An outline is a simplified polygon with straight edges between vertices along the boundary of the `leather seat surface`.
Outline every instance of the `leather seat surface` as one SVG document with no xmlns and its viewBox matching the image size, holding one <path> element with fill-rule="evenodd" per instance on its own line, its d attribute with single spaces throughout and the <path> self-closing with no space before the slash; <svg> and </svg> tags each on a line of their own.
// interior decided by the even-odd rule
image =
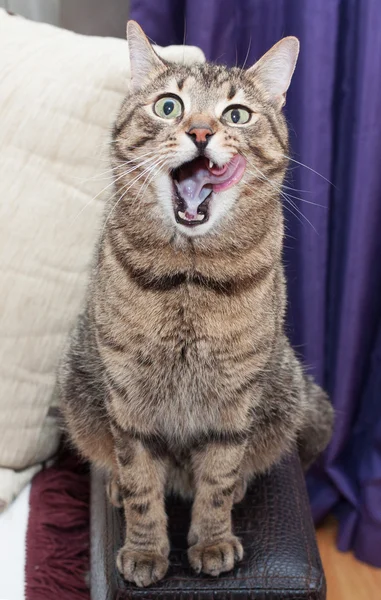
<svg viewBox="0 0 381 600">
<path fill-rule="evenodd" d="M 221 575 L 217 578 L 194 574 L 188 565 L 186 537 L 189 526 L 190 506 L 174 500 L 168 502 L 169 527 L 171 542 L 170 568 L 164 580 L 148 588 L 142 589 L 123 580 L 115 568 L 115 555 L 123 542 L 124 528 L 122 512 L 109 505 L 102 476 L 95 471 L 92 475 L 92 505 L 91 526 L 92 562 L 91 583 L 93 600 L 124 600 L 133 598 L 183 600 L 262 600 L 295 599 L 324 600 L 326 596 L 325 579 L 317 547 L 304 480 L 298 457 L 294 455 L 285 459 L 268 474 L 257 478 L 251 486 L 244 500 L 233 509 L 234 532 L 241 538 L 245 552 L 244 560 L 231 572 Z"/>
</svg>

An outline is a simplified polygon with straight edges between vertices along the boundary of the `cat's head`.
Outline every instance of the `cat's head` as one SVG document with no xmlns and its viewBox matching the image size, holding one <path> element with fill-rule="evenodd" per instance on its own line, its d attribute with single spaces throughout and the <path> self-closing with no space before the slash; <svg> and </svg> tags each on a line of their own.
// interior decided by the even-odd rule
<svg viewBox="0 0 381 600">
<path fill-rule="evenodd" d="M 253 197 L 256 189 L 267 186 L 267 194 L 278 196 L 277 190 L 281 184 L 287 164 L 287 128 L 281 111 L 298 56 L 299 42 L 295 37 L 284 38 L 251 67 L 246 70 L 203 63 L 191 65 L 169 63 L 158 57 L 140 27 L 135 22 L 129 21 L 127 31 L 130 54 L 131 88 L 114 127 L 113 161 L 117 190 L 130 219 L 146 218 L 146 227 L 162 226 L 165 230 L 173 230 L 186 236 L 201 236 L 228 226 L 231 221 L 244 219 L 255 209 Z"/>
</svg>

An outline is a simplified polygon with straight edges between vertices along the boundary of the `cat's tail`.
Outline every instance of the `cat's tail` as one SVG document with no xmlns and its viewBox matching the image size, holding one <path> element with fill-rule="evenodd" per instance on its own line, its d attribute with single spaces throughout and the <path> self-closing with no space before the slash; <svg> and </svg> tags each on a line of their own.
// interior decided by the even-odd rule
<svg viewBox="0 0 381 600">
<path fill-rule="evenodd" d="M 305 425 L 298 435 L 298 445 L 299 453 L 303 468 L 306 470 L 316 459 L 321 452 L 327 447 L 332 435 L 334 420 L 334 411 L 332 406 L 326 393 L 313 381 L 312 377 L 306 376 L 307 396 L 307 401 L 308 405 L 306 413 Z"/>
</svg>

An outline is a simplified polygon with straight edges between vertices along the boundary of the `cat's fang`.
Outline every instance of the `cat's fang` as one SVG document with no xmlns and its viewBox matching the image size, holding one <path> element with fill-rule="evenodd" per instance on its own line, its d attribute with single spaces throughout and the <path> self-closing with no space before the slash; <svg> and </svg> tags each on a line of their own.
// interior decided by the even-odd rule
<svg viewBox="0 0 381 600">
<path fill-rule="evenodd" d="M 174 170 L 172 176 L 179 194 L 185 201 L 191 211 L 196 210 L 209 194 L 211 190 L 215 192 L 224 191 L 239 182 L 243 175 L 246 165 L 246 160 L 241 154 L 235 154 L 228 162 L 221 166 L 216 165 L 212 160 L 205 157 L 198 157 L 189 162 L 185 163 Z"/>
</svg>

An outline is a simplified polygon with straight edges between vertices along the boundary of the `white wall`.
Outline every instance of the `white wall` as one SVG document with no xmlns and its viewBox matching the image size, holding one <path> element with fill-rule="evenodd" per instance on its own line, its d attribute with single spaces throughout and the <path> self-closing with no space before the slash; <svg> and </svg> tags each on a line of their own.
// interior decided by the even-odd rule
<svg viewBox="0 0 381 600">
<path fill-rule="evenodd" d="M 101 35 L 120 37 L 125 37 L 125 26 L 129 11 L 129 0 L 0 0 L 0 6 L 12 12 L 17 13 L 33 20 L 42 21 L 61 26 L 84 34 Z"/>
<path fill-rule="evenodd" d="M 61 25 L 67 29 L 71 29 L 80 33 L 96 35 L 104 35 L 116 37 L 125 37 L 126 33 L 126 22 L 128 18 L 129 10 L 129 0 L 61 0 Z"/>
<path fill-rule="evenodd" d="M 43 21 L 57 25 L 59 24 L 60 16 L 60 0 L 0 0 L 0 6 L 1 6 L 12 12 L 20 14 L 28 18 L 39 21 Z"/>
</svg>

